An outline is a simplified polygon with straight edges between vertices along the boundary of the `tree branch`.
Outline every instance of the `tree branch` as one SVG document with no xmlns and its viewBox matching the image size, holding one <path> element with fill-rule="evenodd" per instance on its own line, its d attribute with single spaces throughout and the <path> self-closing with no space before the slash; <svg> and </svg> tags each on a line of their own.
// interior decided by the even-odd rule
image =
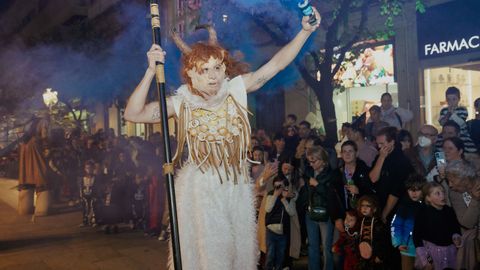
<svg viewBox="0 0 480 270">
<path fill-rule="evenodd" d="M 320 59 L 317 53 L 312 51 L 313 52 L 310 52 L 311 55 L 314 60 L 315 67 L 318 71 L 320 68 Z"/>
<path fill-rule="evenodd" d="M 364 0 L 363 4 L 361 7 L 361 17 L 357 30 L 355 34 L 340 50 L 340 55 L 338 60 L 336 64 L 332 70 L 332 74 L 336 74 L 340 68 L 343 61 L 345 57 L 345 55 L 360 38 L 360 36 L 365 28 L 366 24 L 368 20 L 368 14 L 370 1 L 368 0 Z"/>
<path fill-rule="evenodd" d="M 276 33 L 271 29 L 267 25 L 264 21 L 260 20 L 259 17 L 249 15 L 256 25 L 269 34 L 276 46 L 282 46 L 284 45 L 289 41 Z"/>
<path fill-rule="evenodd" d="M 351 1 L 352 0 L 344 0 L 340 3 L 339 12 L 332 22 L 328 28 L 337 30 L 341 20 L 342 19 L 348 15 L 350 7 Z M 335 33 L 336 35 L 336 31 L 334 31 Z"/>
<path fill-rule="evenodd" d="M 315 78 L 311 75 L 305 67 L 305 66 L 297 62 L 295 62 L 295 63 L 300 74 L 307 84 L 308 85 L 313 88 L 314 85 L 318 83 Z"/>
<path fill-rule="evenodd" d="M 74 109 L 73 108 L 69 102 L 67 101 L 65 102 L 64 103 L 72 114 L 73 116 L 74 121 L 77 121 Z"/>
</svg>

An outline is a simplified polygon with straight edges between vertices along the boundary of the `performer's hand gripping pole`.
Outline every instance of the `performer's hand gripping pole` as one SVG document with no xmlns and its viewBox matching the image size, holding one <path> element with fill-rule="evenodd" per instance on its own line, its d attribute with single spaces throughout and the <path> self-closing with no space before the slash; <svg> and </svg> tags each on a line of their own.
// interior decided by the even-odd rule
<svg viewBox="0 0 480 270">
<path fill-rule="evenodd" d="M 176 203 L 173 176 L 173 168 L 169 136 L 168 118 L 166 102 L 164 64 L 157 61 L 156 66 L 156 76 L 157 88 L 159 95 L 159 102 L 161 117 L 162 130 L 164 145 L 164 153 L 165 163 L 163 166 L 163 171 L 166 176 L 168 201 L 170 216 L 171 236 L 171 240 L 173 255 L 174 270 L 182 270 L 179 235 L 177 218 Z M 150 0 L 151 19 L 153 39 L 153 43 L 160 45 L 161 39 L 159 9 L 158 0 Z"/>
</svg>

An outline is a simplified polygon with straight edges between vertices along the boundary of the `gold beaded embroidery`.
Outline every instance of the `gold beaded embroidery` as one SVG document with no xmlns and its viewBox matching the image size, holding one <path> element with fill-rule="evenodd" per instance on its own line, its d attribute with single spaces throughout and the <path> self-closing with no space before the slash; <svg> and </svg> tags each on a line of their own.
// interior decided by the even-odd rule
<svg viewBox="0 0 480 270">
<path fill-rule="evenodd" d="M 189 160 L 193 161 L 203 173 L 205 168 L 213 167 L 219 176 L 221 184 L 223 182 L 219 167 L 223 167 L 226 173 L 227 181 L 233 174 L 234 184 L 238 184 L 237 175 L 240 173 L 244 175 L 248 175 L 246 164 L 250 145 L 250 126 L 246 116 L 247 110 L 239 105 L 233 97 L 229 95 L 223 103 L 217 108 L 212 110 L 203 108 L 191 110 L 187 103 L 183 102 L 180 107 L 179 124 L 180 122 L 178 135 L 179 143 L 176 154 L 174 158 L 175 162 L 179 161 L 185 142 L 189 148 Z M 246 177 L 245 182 L 249 181 Z"/>
</svg>

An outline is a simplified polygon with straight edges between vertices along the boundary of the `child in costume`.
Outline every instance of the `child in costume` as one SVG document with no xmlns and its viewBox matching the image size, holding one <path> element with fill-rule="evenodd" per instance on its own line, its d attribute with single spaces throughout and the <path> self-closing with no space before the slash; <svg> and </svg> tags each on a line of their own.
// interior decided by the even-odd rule
<svg viewBox="0 0 480 270">
<path fill-rule="evenodd" d="M 86 161 L 84 167 L 84 174 L 80 180 L 80 196 L 82 208 L 82 212 L 83 220 L 81 226 L 96 226 L 96 203 L 97 197 L 96 182 L 96 178 L 94 174 L 94 161 Z"/>
<path fill-rule="evenodd" d="M 130 225 L 132 229 L 142 229 L 145 233 L 147 228 L 146 226 L 147 210 L 147 188 L 145 176 L 142 172 L 137 172 L 135 176 L 135 181 L 132 186 L 131 191 L 132 192 L 130 197 L 131 203 L 131 223 Z"/>
<path fill-rule="evenodd" d="M 343 268 L 344 270 L 348 270 L 355 269 L 359 261 L 358 244 L 360 224 L 360 219 L 356 210 L 350 210 L 346 212 L 344 224 L 345 228 L 345 232 L 341 232 L 339 239 L 335 243 L 332 248 L 332 252 L 338 254 L 342 254 L 344 259 Z"/>
<path fill-rule="evenodd" d="M 98 206 L 98 221 L 100 225 L 103 225 L 103 229 L 106 234 L 114 233 L 118 233 L 118 225 L 122 220 L 124 215 L 124 211 L 123 207 L 125 198 L 122 185 L 118 178 L 113 178 L 108 180 L 102 187 L 100 191 L 99 198 L 100 202 Z"/>
<path fill-rule="evenodd" d="M 375 198 L 369 195 L 363 195 L 358 201 L 357 207 L 361 218 L 359 242 L 360 261 L 359 259 L 358 269 L 388 269 L 387 255 L 390 247 L 390 242 L 387 228 L 378 215 L 378 204 Z"/>
<path fill-rule="evenodd" d="M 183 269 L 213 270 L 222 269 L 256 270 L 257 256 L 256 228 L 254 203 L 255 196 L 249 174 L 248 155 L 251 132 L 247 114 L 247 93 L 256 91 L 294 59 L 312 32 L 319 28 L 320 16 L 315 9 L 317 21 L 313 26 L 308 23 L 308 17 L 303 18 L 301 31 L 267 63 L 255 72 L 247 73 L 244 64 L 233 59 L 226 50 L 219 45 L 213 28 L 209 27 L 210 37 L 209 43 L 198 43 L 190 47 L 180 40 L 179 36 L 174 33 L 174 40 L 183 52 L 183 63 L 182 76 L 186 83 L 176 90 L 176 94 L 166 99 L 168 117 L 176 116 L 178 121 L 177 141 L 179 142 L 174 162 L 180 161 L 185 144 L 188 146 L 188 159 L 176 173 L 175 186 L 176 190 L 178 226 Z M 165 54 L 160 46 L 154 44 L 147 54 L 149 65 L 142 80 L 129 99 L 124 116 L 128 121 L 155 123 L 161 120 L 158 101 L 145 104 L 150 85 L 155 73 L 156 62 L 164 63 Z M 173 268 L 171 255 L 169 269 Z"/>
</svg>

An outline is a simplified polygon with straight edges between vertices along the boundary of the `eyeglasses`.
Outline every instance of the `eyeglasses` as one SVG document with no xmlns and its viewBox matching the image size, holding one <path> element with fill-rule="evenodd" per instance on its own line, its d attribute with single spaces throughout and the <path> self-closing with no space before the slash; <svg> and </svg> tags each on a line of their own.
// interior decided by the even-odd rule
<svg viewBox="0 0 480 270">
<path fill-rule="evenodd" d="M 418 134 L 426 136 L 435 137 L 437 136 L 437 134 L 423 133 L 421 132 Z"/>
<path fill-rule="evenodd" d="M 314 159 L 316 160 L 308 160 L 309 165 L 310 164 L 313 164 L 317 162 L 318 161 L 320 160 L 318 159 Z"/>
</svg>

